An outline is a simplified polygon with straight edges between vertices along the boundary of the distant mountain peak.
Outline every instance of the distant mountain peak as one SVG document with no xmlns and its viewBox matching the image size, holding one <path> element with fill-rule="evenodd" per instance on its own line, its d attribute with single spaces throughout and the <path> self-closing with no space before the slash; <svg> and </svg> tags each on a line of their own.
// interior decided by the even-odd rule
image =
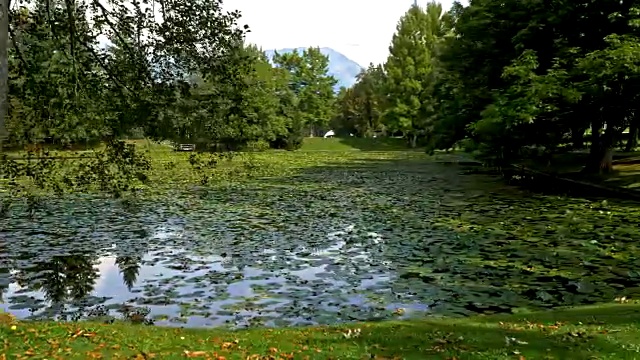
<svg viewBox="0 0 640 360">
<path fill-rule="evenodd" d="M 320 52 L 324 55 L 329 57 L 329 67 L 328 74 L 334 76 L 338 82 L 333 88 L 337 92 L 342 86 L 347 87 L 351 87 L 356 81 L 357 76 L 363 69 L 359 64 L 345 56 L 345 55 L 328 47 L 320 47 Z M 296 48 L 288 48 L 273 50 L 266 50 L 265 53 L 271 62 L 275 52 L 281 53 L 292 53 L 294 50 L 300 53 L 309 47 L 298 47 Z"/>
</svg>

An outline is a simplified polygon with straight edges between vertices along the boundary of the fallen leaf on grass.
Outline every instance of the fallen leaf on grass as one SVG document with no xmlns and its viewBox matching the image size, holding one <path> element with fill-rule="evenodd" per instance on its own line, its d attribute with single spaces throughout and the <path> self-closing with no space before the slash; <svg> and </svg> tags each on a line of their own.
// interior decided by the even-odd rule
<svg viewBox="0 0 640 360">
<path fill-rule="evenodd" d="M 102 354 L 101 354 L 97 352 L 88 352 L 84 355 L 89 359 L 101 359 L 103 358 Z"/>
<path fill-rule="evenodd" d="M 406 310 L 403 308 L 398 308 L 394 310 L 393 314 L 396 315 L 400 316 L 404 315 Z"/>
<path fill-rule="evenodd" d="M 14 315 L 8 313 L 0 312 L 0 324 L 12 324 L 17 321 L 15 316 L 12 316 Z"/>
<path fill-rule="evenodd" d="M 232 347 L 238 343 L 230 342 L 225 342 L 221 344 L 221 348 L 224 349 L 228 349 Z"/>
<path fill-rule="evenodd" d="M 203 351 L 192 351 L 184 350 L 184 355 L 185 353 L 186 357 L 192 358 L 197 357 L 202 357 L 207 356 L 207 352 Z"/>
<path fill-rule="evenodd" d="M 70 337 L 74 338 L 81 337 L 79 336 L 86 337 L 93 337 L 97 335 L 93 332 L 86 332 L 83 330 L 78 330 Z"/>
</svg>

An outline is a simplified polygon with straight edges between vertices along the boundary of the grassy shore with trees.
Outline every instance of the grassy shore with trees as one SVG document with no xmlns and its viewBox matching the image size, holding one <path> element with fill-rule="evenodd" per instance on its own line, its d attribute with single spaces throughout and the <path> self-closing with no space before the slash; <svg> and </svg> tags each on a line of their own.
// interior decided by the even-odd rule
<svg viewBox="0 0 640 360">
<path fill-rule="evenodd" d="M 92 265 L 112 234 L 105 233 L 88 242 L 74 243 L 80 225 L 64 234 L 52 230 L 43 236 L 31 227 L 60 222 L 74 223 L 60 203 L 99 198 L 91 207 L 113 208 L 132 204 L 169 198 L 168 211 L 196 212 L 194 223 L 203 229 L 216 220 L 236 221 L 234 213 L 252 219 L 250 231 L 289 229 L 286 235 L 300 242 L 312 234 L 287 222 L 299 215 L 298 222 L 377 219 L 361 227 L 390 234 L 386 245 L 364 232 L 359 240 L 383 247 L 371 271 L 394 265 L 401 292 L 412 292 L 430 301 L 429 310 L 441 306 L 463 316 L 433 316 L 418 320 L 363 322 L 341 325 L 233 331 L 150 327 L 128 323 L 26 321 L 0 314 L 1 358 L 106 358 L 319 359 L 406 358 L 495 359 L 568 358 L 637 359 L 640 334 L 637 304 L 626 300 L 640 296 L 636 240 L 640 234 L 631 217 L 639 211 L 634 205 L 579 199 L 526 196 L 485 177 L 465 188 L 465 173 L 432 163 L 478 160 L 501 168 L 517 163 L 548 170 L 554 165 L 571 170 L 577 178 L 614 179 L 626 170 L 629 175 L 618 185 L 633 188 L 639 183 L 636 163 L 615 164 L 617 149 L 633 155 L 639 134 L 640 58 L 640 6 L 632 0 L 562 1 L 471 0 L 466 7 L 457 2 L 446 12 L 437 2 L 411 7 L 398 22 L 387 61 L 364 68 L 353 87 L 334 92 L 335 79 L 327 74 L 329 59 L 316 48 L 275 56 L 271 63 L 261 49 L 244 41 L 251 24 L 243 24 L 240 12 L 223 12 L 221 1 L 50 0 L 0 1 L 0 188 L 1 192 L 0 295 L 13 283 L 48 294 L 50 303 L 69 303 L 87 297 L 96 277 Z M 129 291 L 136 281 L 142 254 L 114 254 L 125 270 Z M 220 251 L 251 259 L 255 246 L 247 237 Z M 197 152 L 174 152 L 174 144 L 195 144 Z M 281 223 L 264 225 L 259 210 Z M 331 128 L 340 138 L 321 138 Z M 50 273 L 66 275 L 29 281 Z M 530 307 L 549 311 L 517 313 Z M 127 232 L 119 241 L 127 242 L 135 236 Z M 207 212 L 212 203 L 225 211 Z M 286 253 L 284 244 L 269 245 Z M 300 209 L 310 197 L 317 202 Z M 324 233 L 314 241 L 328 241 Z M 325 191 L 341 192 L 332 198 Z"/>
</svg>

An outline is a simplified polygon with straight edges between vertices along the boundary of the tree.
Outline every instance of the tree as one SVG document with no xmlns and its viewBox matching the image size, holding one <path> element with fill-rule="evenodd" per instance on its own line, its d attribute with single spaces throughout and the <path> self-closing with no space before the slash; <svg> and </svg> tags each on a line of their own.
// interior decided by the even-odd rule
<svg viewBox="0 0 640 360">
<path fill-rule="evenodd" d="M 431 2 L 427 5 L 426 12 L 415 5 L 400 19 L 389 50 L 390 55 L 384 67 L 387 75 L 387 94 L 390 98 L 384 116 L 385 124 L 391 132 L 400 132 L 408 140 L 411 147 L 416 147 L 418 136 L 425 136 L 431 129 L 435 114 L 435 104 L 433 94 L 435 75 L 435 58 L 439 41 L 447 32 L 445 25 L 448 22 L 442 21 L 442 5 Z"/>
<path fill-rule="evenodd" d="M 591 127 L 593 133 L 590 159 L 585 171 L 611 171 L 611 150 L 625 127 L 635 127 L 635 83 L 635 62 L 632 36 L 637 37 L 637 29 L 633 24 L 636 14 L 631 1 L 600 1 L 554 2 L 554 6 L 539 2 L 475 0 L 467 8 L 456 4 L 449 13 L 455 36 L 445 38 L 439 58 L 441 73 L 436 84 L 437 112 L 431 149 L 448 147 L 463 139 L 492 158 L 507 162 L 530 155 L 530 148 L 542 149 L 548 154 L 556 151 L 568 141 L 576 148 L 582 145 L 584 130 Z M 614 44 L 612 34 L 628 39 Z"/>
<path fill-rule="evenodd" d="M 51 27 L 47 22 L 49 18 L 59 24 L 70 14 L 57 2 L 53 2 L 48 8 L 39 2 L 32 11 L 22 8 L 12 16 L 11 24 L 13 37 L 11 51 L 10 93 L 11 115 L 7 124 L 10 131 L 9 143 L 13 145 L 48 142 L 61 144 L 82 143 L 99 137 L 105 132 L 107 114 L 104 107 L 104 85 L 108 80 L 99 67 L 92 65 L 91 54 L 84 48 L 74 49 L 74 57 L 69 56 L 64 52 L 71 47 L 71 37 L 62 33 L 53 38 Z M 89 25 L 82 19 L 80 12 L 87 10 L 79 6 L 75 15 L 74 40 L 93 46 L 97 46 L 97 41 L 89 32 Z M 79 71 L 82 66 L 89 71 Z"/>
<path fill-rule="evenodd" d="M 173 138 L 174 122 L 167 114 L 180 92 L 190 93 L 194 84 L 186 81 L 190 75 L 197 74 L 216 85 L 218 102 L 226 102 L 225 116 L 247 118 L 241 111 L 247 92 L 247 67 L 251 66 L 241 45 L 246 28 L 237 27 L 238 12 L 223 13 L 220 0 L 183 2 L 115 0 L 106 5 L 97 0 L 29 0 L 24 8 L 2 12 L 0 39 L 4 45 L 11 39 L 12 46 L 8 54 L 0 53 L 0 131 L 8 113 L 12 140 L 17 144 L 46 142 L 72 144 L 97 139 L 105 141 L 108 149 L 99 153 L 94 163 L 80 165 L 85 169 L 96 169 L 110 161 L 144 169 L 149 167 L 133 150 L 123 145 L 121 138 L 141 128 L 145 135 L 157 139 Z M 5 63 L 12 63 L 11 102 L 7 111 L 6 68 Z M 107 34 L 111 43 L 107 48 L 99 46 L 97 39 L 99 34 Z M 83 179 L 68 180 L 69 184 L 86 184 Z M 105 176 L 120 176 L 109 171 L 98 172 Z M 5 169 L 13 163 L 5 158 L 2 164 Z M 126 162 L 124 156 L 134 156 L 137 160 Z M 119 185 L 114 191 L 119 194 L 122 189 Z M 116 182 L 107 179 L 100 184 Z M 8 1 L 1 4 L 8 10 Z M 192 133 L 199 129 L 186 129 Z M 14 169 L 27 169 L 13 165 Z"/>
<path fill-rule="evenodd" d="M 276 53 L 272 59 L 275 64 L 288 72 L 290 76 L 290 89 L 297 98 L 298 109 L 302 124 L 308 131 L 311 136 L 316 136 L 319 130 L 327 127 L 333 114 L 334 93 L 333 88 L 338 81 L 327 73 L 329 61 L 328 56 L 323 55 L 318 48 L 311 47 L 305 50 L 300 54 L 296 51 L 290 53 L 280 54 Z"/>
<path fill-rule="evenodd" d="M 345 89 L 341 89 L 337 97 L 336 116 L 334 120 L 334 125 L 340 132 L 355 134 L 362 137 L 370 137 L 376 132 L 385 130 L 382 120 L 386 98 L 384 94 L 385 78 L 384 70 L 381 65 L 375 66 L 371 63 L 368 68 L 362 71 L 357 77 L 357 81 L 351 88 Z"/>
<path fill-rule="evenodd" d="M 630 35 L 617 35 L 613 34 L 606 38 L 609 44 L 607 48 L 589 53 L 583 58 L 578 61 L 578 67 L 589 77 L 581 84 L 589 99 L 599 99 L 600 110 L 592 121 L 592 142 L 589 161 L 585 169 L 589 172 L 607 173 L 612 171 L 613 150 L 616 140 L 625 128 L 630 126 L 637 129 L 637 120 L 635 115 L 640 109 L 637 104 L 640 99 L 640 38 Z"/>
</svg>

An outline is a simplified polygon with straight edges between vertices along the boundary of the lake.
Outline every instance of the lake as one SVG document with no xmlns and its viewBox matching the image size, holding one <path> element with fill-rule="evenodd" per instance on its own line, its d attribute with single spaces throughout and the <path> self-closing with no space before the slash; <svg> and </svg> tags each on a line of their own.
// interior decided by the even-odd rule
<svg viewBox="0 0 640 360">
<path fill-rule="evenodd" d="M 161 197 L 127 202 L 79 196 L 47 201 L 32 215 L 18 206 L 0 221 L 0 308 L 21 318 L 70 320 L 97 317 L 138 317 L 159 325 L 200 327 L 211 326 L 245 327 L 259 325 L 282 326 L 411 317 L 438 314 L 463 316 L 480 313 L 512 312 L 611 301 L 616 297 L 640 295 L 639 204 L 538 195 L 506 184 L 500 177 L 469 173 L 466 167 L 437 163 L 425 158 L 394 161 L 363 161 L 357 164 L 310 168 L 295 176 L 263 179 L 210 188 L 197 187 L 172 190 Z"/>
</svg>

